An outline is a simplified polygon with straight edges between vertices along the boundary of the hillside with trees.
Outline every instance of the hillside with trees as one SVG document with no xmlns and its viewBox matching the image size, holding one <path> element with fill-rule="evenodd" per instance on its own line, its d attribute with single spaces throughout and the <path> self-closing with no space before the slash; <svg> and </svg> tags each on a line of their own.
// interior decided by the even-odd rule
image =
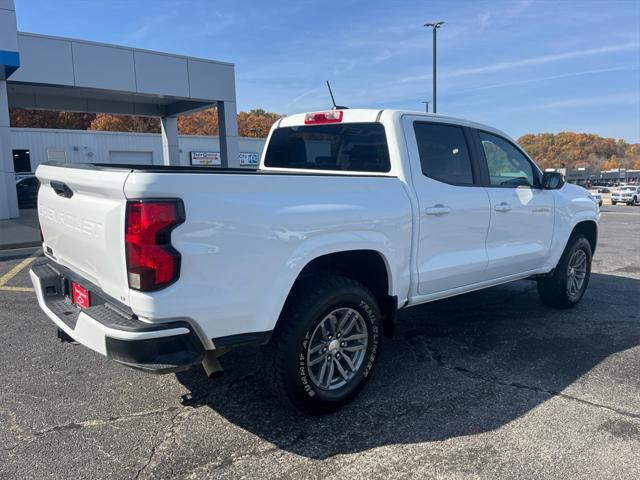
<svg viewBox="0 0 640 480">
<path fill-rule="evenodd" d="M 640 169 L 640 143 L 630 144 L 621 139 L 605 138 L 595 134 L 567 132 L 555 133 L 526 134 L 520 137 L 517 141 L 543 169 L 564 167 L 568 169 L 585 167 L 597 171 L 617 168 Z M 160 133 L 159 118 L 102 114 L 39 111 L 18 109 L 11 109 L 11 126 L 30 128 L 51 128 L 148 133 Z M 217 109 L 211 108 L 180 116 L 178 120 L 178 132 L 183 135 L 218 135 L 218 124 Z M 238 112 L 238 130 L 241 137 L 266 137 L 272 124 L 283 115 L 259 109 L 254 109 L 247 112 Z"/>
<path fill-rule="evenodd" d="M 527 134 L 520 137 L 517 141 L 541 168 L 552 168 L 565 167 L 569 169 L 585 167 L 596 171 L 620 168 L 640 169 L 640 143 L 630 144 L 621 139 L 605 138 L 595 134 L 567 132 L 563 132 L 556 134 L 549 133 L 535 134 Z"/>
</svg>

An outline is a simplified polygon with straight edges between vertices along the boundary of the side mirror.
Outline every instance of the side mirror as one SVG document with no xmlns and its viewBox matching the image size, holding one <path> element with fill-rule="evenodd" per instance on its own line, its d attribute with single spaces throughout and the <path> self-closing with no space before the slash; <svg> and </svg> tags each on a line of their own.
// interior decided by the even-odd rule
<svg viewBox="0 0 640 480">
<path fill-rule="evenodd" d="M 544 172 L 542 180 L 542 188 L 549 190 L 560 189 L 565 183 L 565 179 L 563 175 L 558 172 Z"/>
</svg>

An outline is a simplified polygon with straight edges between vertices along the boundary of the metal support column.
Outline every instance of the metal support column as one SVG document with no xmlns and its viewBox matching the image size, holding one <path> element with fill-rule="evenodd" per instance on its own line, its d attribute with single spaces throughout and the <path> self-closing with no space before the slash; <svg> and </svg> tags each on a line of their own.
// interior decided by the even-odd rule
<svg viewBox="0 0 640 480">
<path fill-rule="evenodd" d="M 7 85 L 6 80 L 0 80 L 0 219 L 17 218 L 19 215 L 16 190 L 10 130 L 10 123 L 8 102 Z"/>
<path fill-rule="evenodd" d="M 239 153 L 238 138 L 237 119 L 236 106 L 235 102 L 225 102 L 219 101 L 217 104 L 221 161 L 222 167 L 229 167 L 234 168 L 240 166 Z"/>
<path fill-rule="evenodd" d="M 169 166 L 179 166 L 180 162 L 179 141 L 178 136 L 177 117 L 173 116 L 169 116 L 165 117 L 161 117 L 162 148 L 163 154 L 163 164 Z"/>
</svg>

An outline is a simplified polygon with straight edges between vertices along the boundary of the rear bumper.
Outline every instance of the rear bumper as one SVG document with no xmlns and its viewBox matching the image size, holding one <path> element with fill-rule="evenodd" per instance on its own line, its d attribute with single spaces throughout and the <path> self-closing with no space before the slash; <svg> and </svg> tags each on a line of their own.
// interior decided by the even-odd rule
<svg viewBox="0 0 640 480">
<path fill-rule="evenodd" d="M 202 343 L 188 322 L 178 321 L 163 323 L 150 323 L 139 320 L 129 308 L 103 293 L 98 287 L 79 277 L 69 270 L 50 260 L 44 260 L 33 265 L 30 271 L 30 276 L 41 308 L 57 327 L 79 343 L 99 353 L 127 366 L 155 373 L 163 373 L 179 371 L 201 362 L 205 352 Z M 83 309 L 73 304 L 69 299 L 70 281 L 75 281 L 90 291 L 91 307 Z"/>
</svg>

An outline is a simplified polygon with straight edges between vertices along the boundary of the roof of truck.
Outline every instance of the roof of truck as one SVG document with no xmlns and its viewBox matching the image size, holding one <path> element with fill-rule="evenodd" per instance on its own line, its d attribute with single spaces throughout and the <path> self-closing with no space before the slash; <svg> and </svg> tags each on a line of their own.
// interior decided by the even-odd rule
<svg viewBox="0 0 640 480">
<path fill-rule="evenodd" d="M 434 113 L 430 113 L 418 111 L 394 109 L 346 109 L 338 111 L 344 112 L 340 123 L 371 122 L 377 122 L 383 117 L 388 118 L 401 117 L 407 115 L 419 117 L 424 121 L 449 123 L 478 129 L 489 132 L 495 133 L 513 140 L 511 137 L 504 132 L 488 125 L 460 118 Z M 284 117 L 276 123 L 275 128 L 291 126 L 305 125 L 305 116 L 310 113 L 321 112 L 328 112 L 332 109 L 327 109 L 295 114 Z"/>
</svg>

